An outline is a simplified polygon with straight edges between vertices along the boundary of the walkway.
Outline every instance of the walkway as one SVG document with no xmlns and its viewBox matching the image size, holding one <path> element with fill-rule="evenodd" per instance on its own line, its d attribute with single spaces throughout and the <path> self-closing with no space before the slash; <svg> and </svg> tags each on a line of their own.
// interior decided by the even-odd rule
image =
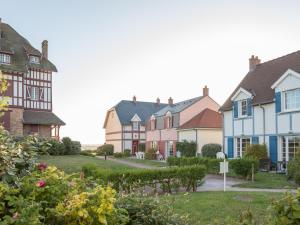
<svg viewBox="0 0 300 225">
<path fill-rule="evenodd" d="M 126 165 L 132 167 L 142 169 L 159 169 L 163 167 L 158 167 L 147 165 L 141 163 L 137 163 L 125 160 L 119 159 L 108 157 L 107 156 L 107 160 L 108 160 L 118 163 Z M 98 158 L 104 160 L 104 156 L 95 156 Z"/>
</svg>

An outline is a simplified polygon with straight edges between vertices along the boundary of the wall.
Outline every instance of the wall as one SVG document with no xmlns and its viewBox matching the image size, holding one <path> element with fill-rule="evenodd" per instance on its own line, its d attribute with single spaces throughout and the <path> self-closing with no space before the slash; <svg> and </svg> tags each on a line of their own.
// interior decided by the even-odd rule
<svg viewBox="0 0 300 225">
<path fill-rule="evenodd" d="M 11 109 L 10 116 L 10 134 L 17 136 L 22 136 L 23 134 L 23 114 L 24 110 L 23 109 L 13 108 L 9 108 L 10 111 Z"/>
<path fill-rule="evenodd" d="M 115 110 L 112 110 L 108 112 L 108 115 L 107 122 L 105 130 L 105 143 L 114 145 L 114 151 L 117 152 L 121 152 L 122 150 L 122 140 L 121 142 L 122 136 L 122 127 L 120 123 L 119 119 Z"/>
<path fill-rule="evenodd" d="M 223 139 L 222 141 L 223 135 L 222 129 L 199 129 L 198 131 L 197 129 L 198 135 L 198 139 L 197 148 L 199 153 L 201 153 L 201 148 L 202 150 L 203 145 L 208 144 L 214 143 L 218 144 L 223 145 Z"/>
</svg>

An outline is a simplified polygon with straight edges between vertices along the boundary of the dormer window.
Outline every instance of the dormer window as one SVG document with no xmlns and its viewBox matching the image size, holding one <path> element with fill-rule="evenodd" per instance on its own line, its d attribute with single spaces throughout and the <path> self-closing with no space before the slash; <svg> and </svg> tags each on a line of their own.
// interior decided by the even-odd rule
<svg viewBox="0 0 300 225">
<path fill-rule="evenodd" d="M 132 128 L 135 132 L 136 131 L 139 129 L 139 122 L 132 122 Z"/>
<path fill-rule="evenodd" d="M 9 54 L 1 53 L 0 54 L 0 63 L 9 64 L 11 64 L 11 56 Z"/>
<path fill-rule="evenodd" d="M 289 111 L 292 110 L 296 110 L 300 109 L 300 89 L 294 89 L 296 90 L 291 90 L 284 92 L 284 94 L 285 110 Z"/>
<path fill-rule="evenodd" d="M 150 122 L 150 128 L 151 130 L 155 130 L 156 128 L 156 120 L 154 116 L 152 116 Z"/>
<path fill-rule="evenodd" d="M 247 104 L 247 100 L 243 100 L 239 102 L 240 106 L 240 112 L 241 112 L 240 116 L 243 117 L 247 116 L 247 111 L 248 113 L 247 108 L 248 110 Z"/>
<path fill-rule="evenodd" d="M 171 112 L 167 112 L 165 118 L 164 117 L 165 123 L 165 128 L 167 128 L 168 129 L 173 127 L 173 122 L 172 113 Z"/>
<path fill-rule="evenodd" d="M 29 58 L 30 63 L 36 64 L 40 64 L 40 58 L 37 56 L 33 56 L 32 54 Z"/>
</svg>

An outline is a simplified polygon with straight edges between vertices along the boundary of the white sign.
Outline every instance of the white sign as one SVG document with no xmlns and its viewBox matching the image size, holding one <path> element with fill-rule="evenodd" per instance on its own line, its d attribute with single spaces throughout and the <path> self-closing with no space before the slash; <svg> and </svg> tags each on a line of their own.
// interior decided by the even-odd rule
<svg viewBox="0 0 300 225">
<path fill-rule="evenodd" d="M 219 159 L 224 159 L 225 158 L 225 154 L 222 152 L 218 152 L 216 156 L 218 160 Z"/>
<path fill-rule="evenodd" d="M 220 162 L 220 172 L 221 174 L 226 173 L 228 173 L 228 162 Z"/>
</svg>

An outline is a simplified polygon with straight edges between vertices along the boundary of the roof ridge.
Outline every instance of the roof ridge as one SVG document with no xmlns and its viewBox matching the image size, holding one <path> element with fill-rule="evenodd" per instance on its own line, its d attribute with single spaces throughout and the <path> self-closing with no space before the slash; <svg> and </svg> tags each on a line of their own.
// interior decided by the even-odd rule
<svg viewBox="0 0 300 225">
<path fill-rule="evenodd" d="M 300 53 L 300 50 L 297 50 L 297 51 L 290 53 L 287 54 L 273 59 L 269 60 L 259 64 L 257 65 L 259 66 L 263 64 L 265 64 L 273 62 L 289 56 L 291 55 Z"/>
</svg>

